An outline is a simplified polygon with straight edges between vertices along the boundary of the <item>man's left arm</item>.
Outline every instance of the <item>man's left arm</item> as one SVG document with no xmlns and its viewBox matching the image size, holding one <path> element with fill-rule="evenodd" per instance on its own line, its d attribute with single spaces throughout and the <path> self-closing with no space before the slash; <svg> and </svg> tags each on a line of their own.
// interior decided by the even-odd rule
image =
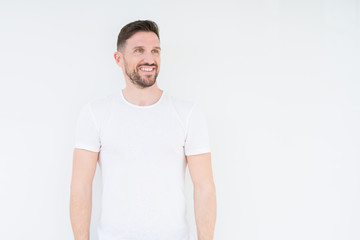
<svg viewBox="0 0 360 240">
<path fill-rule="evenodd" d="M 197 228 L 198 240 L 213 240 L 214 231 L 216 219 L 216 191 L 214 182 L 213 178 L 211 162 L 211 153 L 209 152 L 204 154 L 190 155 L 186 156 L 187 161 L 189 170 L 194 187 L 194 207 L 196 224 Z"/>
</svg>

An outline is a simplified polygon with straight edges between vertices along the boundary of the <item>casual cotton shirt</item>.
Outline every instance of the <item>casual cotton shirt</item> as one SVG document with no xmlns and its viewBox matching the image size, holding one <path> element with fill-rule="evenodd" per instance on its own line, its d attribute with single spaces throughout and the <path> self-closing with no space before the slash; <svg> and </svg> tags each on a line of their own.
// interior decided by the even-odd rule
<svg viewBox="0 0 360 240">
<path fill-rule="evenodd" d="M 102 191 L 101 212 L 97 231 L 99 240 L 194 240 L 195 236 L 190 236 L 186 213 L 184 189 L 185 172 L 187 163 L 184 155 L 192 155 L 210 152 L 209 136 L 205 116 L 197 104 L 171 95 L 164 91 L 156 103 L 146 106 L 141 106 L 130 103 L 124 97 L 122 91 L 97 100 L 92 101 L 83 106 L 78 117 L 75 141 L 74 147 L 100 153 L 98 162 L 102 178 Z"/>
</svg>

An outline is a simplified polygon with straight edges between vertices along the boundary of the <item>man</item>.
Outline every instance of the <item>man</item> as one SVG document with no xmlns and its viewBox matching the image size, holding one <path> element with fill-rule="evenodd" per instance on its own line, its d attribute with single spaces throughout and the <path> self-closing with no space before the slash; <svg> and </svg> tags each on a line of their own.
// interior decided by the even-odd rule
<svg viewBox="0 0 360 240">
<path fill-rule="evenodd" d="M 117 50 L 114 55 L 117 64 L 122 68 L 126 83 L 126 88 L 102 99 L 90 102 L 83 107 L 78 118 L 73 159 L 73 172 L 71 186 L 70 215 L 75 240 L 89 239 L 89 230 L 91 215 L 92 184 L 97 162 L 101 170 L 103 187 L 100 219 L 97 231 L 100 240 L 194 240 L 195 236 L 190 236 L 187 222 L 184 189 L 185 170 L 187 164 L 194 186 L 194 203 L 198 240 L 212 240 L 213 236 L 216 216 L 216 197 L 211 166 L 211 156 L 206 121 L 202 112 L 196 104 L 173 96 L 158 87 L 156 80 L 160 67 L 160 43 L 157 25 L 153 21 L 138 21 L 127 24 L 118 35 Z"/>
</svg>

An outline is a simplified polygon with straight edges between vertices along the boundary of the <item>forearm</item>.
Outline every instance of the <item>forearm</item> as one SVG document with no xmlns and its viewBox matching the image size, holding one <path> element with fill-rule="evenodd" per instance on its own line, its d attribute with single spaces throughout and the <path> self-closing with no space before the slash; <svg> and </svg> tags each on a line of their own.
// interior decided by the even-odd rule
<svg viewBox="0 0 360 240">
<path fill-rule="evenodd" d="M 70 210 L 70 214 L 71 222 L 75 240 L 89 240 L 90 224 L 91 219 L 92 197 L 92 187 L 90 186 L 85 187 L 81 186 L 72 186 L 71 189 Z"/>
<path fill-rule="evenodd" d="M 198 240 L 213 240 L 214 231 L 216 219 L 216 192 L 214 184 L 209 186 L 204 187 L 194 186 L 194 205 L 196 225 L 197 227 Z"/>
</svg>

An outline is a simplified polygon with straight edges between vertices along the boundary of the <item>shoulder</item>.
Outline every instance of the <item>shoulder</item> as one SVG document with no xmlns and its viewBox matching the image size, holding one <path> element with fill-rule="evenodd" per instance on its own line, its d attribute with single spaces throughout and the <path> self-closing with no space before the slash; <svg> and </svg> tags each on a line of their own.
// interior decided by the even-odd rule
<svg viewBox="0 0 360 240">
<path fill-rule="evenodd" d="M 202 106 L 199 102 L 195 101 L 187 100 L 183 98 L 176 96 L 171 95 L 173 96 L 170 96 L 171 101 L 174 108 L 178 114 L 181 120 L 187 125 L 190 120 L 191 119 L 195 119 L 203 121 L 202 119 L 207 117 L 206 116 Z"/>
<path fill-rule="evenodd" d="M 100 97 L 96 99 L 94 99 L 88 102 L 84 105 L 83 109 L 88 109 L 86 110 L 90 111 L 93 116 L 98 122 L 103 122 L 104 118 L 108 116 L 111 111 L 114 102 L 116 98 L 116 94 L 110 94 L 103 97 Z"/>
<path fill-rule="evenodd" d="M 194 101 L 188 100 L 178 96 L 172 94 L 168 94 L 169 99 L 172 104 L 174 108 L 178 113 L 180 115 L 183 117 L 185 117 L 189 115 L 196 104 Z"/>
</svg>

